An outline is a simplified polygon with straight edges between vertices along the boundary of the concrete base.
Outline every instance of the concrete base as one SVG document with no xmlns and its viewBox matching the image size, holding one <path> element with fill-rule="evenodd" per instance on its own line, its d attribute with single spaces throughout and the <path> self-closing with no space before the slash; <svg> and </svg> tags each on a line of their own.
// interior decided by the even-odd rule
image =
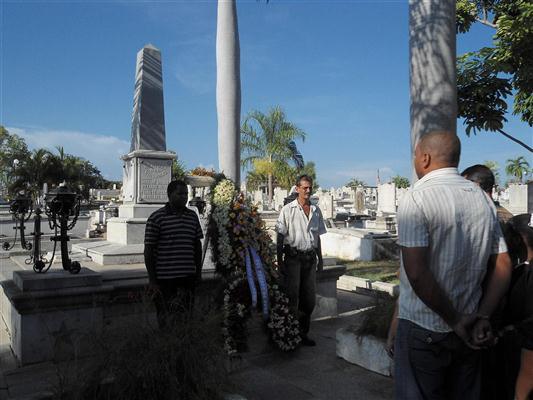
<svg viewBox="0 0 533 400">
<path fill-rule="evenodd" d="M 147 218 L 128 218 L 118 217 L 109 219 L 107 223 L 107 241 L 110 242 L 125 245 L 143 244 L 144 238 Z"/>
<path fill-rule="evenodd" d="M 78 276 L 62 271 L 50 271 L 45 274 L 36 274 L 30 271 L 15 271 L 13 280 L 1 282 L 0 297 L 0 310 L 7 329 L 11 347 L 19 364 L 23 365 L 40 362 L 63 360 L 90 354 L 92 341 L 106 329 L 114 327 L 128 319 L 132 321 L 143 318 L 151 323 L 155 323 L 155 317 L 151 303 L 142 303 L 142 294 L 147 281 L 145 271 L 139 270 L 120 273 L 114 271 L 98 273 L 84 267 Z"/>
<path fill-rule="evenodd" d="M 334 317 L 338 315 L 337 286 L 337 280 L 346 272 L 346 267 L 342 265 L 330 265 L 324 267 L 323 271 L 317 272 L 316 301 L 315 308 L 312 315 L 312 319 L 317 319 L 327 317 Z M 335 260 L 330 258 L 327 263 Z"/>
<path fill-rule="evenodd" d="M 92 259 L 92 261 L 100 265 L 110 265 L 133 264 L 144 263 L 144 244 L 133 244 L 127 245 L 108 242 L 110 241 L 95 241 L 93 242 L 85 242 L 73 244 L 72 248 L 72 252 L 83 253 Z"/>
<path fill-rule="evenodd" d="M 132 204 L 124 204 L 119 207 L 119 217 L 124 218 L 148 218 L 151 214 L 159 209 L 165 205 L 163 204 L 136 204 L 130 203 Z"/>
<path fill-rule="evenodd" d="M 393 362 L 388 356 L 385 349 L 385 340 L 379 339 L 373 336 L 359 336 L 354 333 L 348 328 L 342 328 L 336 331 L 336 338 L 337 342 L 336 351 L 337 355 L 349 362 L 360 366 L 366 369 L 385 376 L 392 376 L 393 370 Z"/>
<path fill-rule="evenodd" d="M 349 291 L 361 292 L 364 294 L 372 294 L 372 291 L 385 292 L 392 296 L 399 296 L 399 285 L 385 282 L 375 281 L 369 280 L 369 279 L 346 275 L 343 275 L 338 279 L 336 288 Z"/>
<path fill-rule="evenodd" d="M 13 272 L 13 281 L 18 288 L 23 292 L 28 292 L 38 290 L 52 290 L 69 288 L 87 286 L 100 286 L 102 283 L 101 274 L 95 272 L 87 268 L 82 268 L 78 274 L 72 274 L 66 271 L 60 270 L 52 270 L 43 274 L 37 274 L 32 271 L 17 271 Z"/>
</svg>

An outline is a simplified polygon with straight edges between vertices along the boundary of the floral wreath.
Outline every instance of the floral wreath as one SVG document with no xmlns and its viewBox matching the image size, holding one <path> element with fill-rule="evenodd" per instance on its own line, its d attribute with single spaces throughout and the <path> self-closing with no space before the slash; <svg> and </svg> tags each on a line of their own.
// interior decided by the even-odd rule
<svg viewBox="0 0 533 400">
<path fill-rule="evenodd" d="M 287 351 L 294 350 L 301 341 L 298 321 L 290 311 L 288 298 L 280 289 L 277 275 L 274 269 L 274 255 L 273 244 L 258 210 L 242 193 L 238 193 L 233 182 L 221 176 L 216 182 L 211 193 L 212 210 L 210 220 L 208 234 L 212 242 L 212 258 L 217 272 L 223 279 L 224 290 L 223 303 L 224 318 L 223 323 L 224 347 L 228 354 L 234 354 L 246 345 L 246 321 L 254 309 L 260 309 L 270 337 L 280 350 Z"/>
</svg>

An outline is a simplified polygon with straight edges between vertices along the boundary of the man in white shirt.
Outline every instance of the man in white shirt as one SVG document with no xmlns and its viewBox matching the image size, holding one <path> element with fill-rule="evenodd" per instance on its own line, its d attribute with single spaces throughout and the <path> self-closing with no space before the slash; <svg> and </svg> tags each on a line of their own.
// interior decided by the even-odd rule
<svg viewBox="0 0 533 400">
<path fill-rule="evenodd" d="M 287 204 L 282 208 L 276 225 L 277 237 L 277 262 L 281 274 L 291 310 L 300 322 L 300 331 L 303 345 L 314 346 L 316 342 L 308 337 L 311 315 L 315 305 L 316 279 L 316 269 L 322 270 L 323 265 L 320 239 L 320 235 L 327 233 L 321 211 L 317 206 L 310 204 L 310 197 L 312 193 L 312 179 L 305 174 L 298 178 L 296 188 L 299 195 L 295 200 Z"/>
<path fill-rule="evenodd" d="M 424 135 L 416 146 L 414 161 L 415 170 L 419 178 L 412 190 L 402 197 L 397 216 L 402 261 L 400 275 L 399 321 L 394 349 L 395 365 L 395 394 L 397 399 L 479 399 L 479 353 L 476 349 L 486 344 L 491 338 L 489 318 L 507 289 L 511 272 L 511 265 L 493 204 L 477 185 L 461 177 L 457 170 L 460 153 L 460 142 L 455 134 L 439 131 Z"/>
</svg>

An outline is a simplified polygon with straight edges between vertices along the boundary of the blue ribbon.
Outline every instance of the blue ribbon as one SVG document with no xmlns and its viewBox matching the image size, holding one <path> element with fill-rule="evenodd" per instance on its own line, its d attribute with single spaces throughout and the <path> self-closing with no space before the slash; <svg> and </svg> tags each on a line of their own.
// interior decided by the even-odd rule
<svg viewBox="0 0 533 400">
<path fill-rule="evenodd" d="M 251 294 L 252 302 L 252 304 L 255 308 L 257 304 L 257 292 L 254 281 L 253 272 L 252 268 L 250 255 L 248 249 L 245 249 L 245 263 L 246 269 L 247 279 Z"/>
<path fill-rule="evenodd" d="M 249 252 L 251 253 L 254 263 L 262 299 L 263 318 L 267 321 L 269 314 L 269 307 L 268 286 L 266 280 L 265 272 L 264 272 L 261 260 L 257 252 L 253 247 L 249 247 Z M 254 289 L 255 291 L 255 284 Z"/>
</svg>

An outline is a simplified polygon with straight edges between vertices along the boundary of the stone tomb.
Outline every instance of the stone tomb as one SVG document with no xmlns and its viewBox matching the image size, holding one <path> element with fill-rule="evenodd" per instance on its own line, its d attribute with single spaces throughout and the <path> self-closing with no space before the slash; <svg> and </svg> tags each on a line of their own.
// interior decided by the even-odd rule
<svg viewBox="0 0 533 400">
<path fill-rule="evenodd" d="M 116 271 L 100 273 L 83 267 L 79 274 L 74 275 L 62 270 L 51 270 L 45 274 L 36 274 L 30 270 L 21 270 L 13 272 L 13 280 L 1 281 L 0 296 L 0 309 L 12 350 L 19 364 L 24 365 L 47 361 L 68 359 L 79 356 L 90 354 L 92 342 L 105 328 L 110 329 L 123 323 L 130 318 L 134 320 L 142 318 L 155 324 L 155 316 L 152 307 L 141 302 L 132 302 L 130 293 L 141 293 L 146 283 L 145 270 L 133 270 L 118 277 Z"/>
</svg>

